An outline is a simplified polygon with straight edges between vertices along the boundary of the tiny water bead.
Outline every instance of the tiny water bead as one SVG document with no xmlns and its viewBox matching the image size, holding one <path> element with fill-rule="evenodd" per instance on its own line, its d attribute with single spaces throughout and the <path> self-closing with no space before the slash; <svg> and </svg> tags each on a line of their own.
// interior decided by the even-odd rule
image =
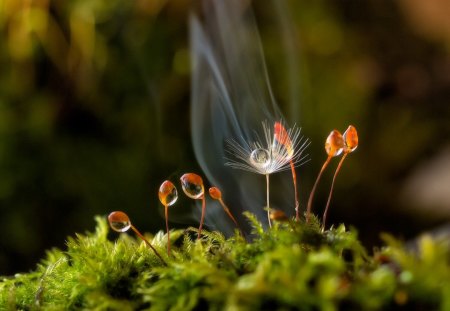
<svg viewBox="0 0 450 311">
<path fill-rule="evenodd" d="M 190 198 L 195 199 L 199 199 L 203 197 L 204 195 L 204 189 L 203 182 L 202 178 L 198 175 L 193 173 L 185 173 L 180 179 L 183 191 Z"/>
<path fill-rule="evenodd" d="M 266 149 L 262 148 L 257 148 L 252 151 L 249 158 L 252 165 L 263 168 L 268 166 L 271 162 L 270 152 Z"/>
<path fill-rule="evenodd" d="M 326 152 L 329 156 L 334 157 L 340 155 L 343 151 L 345 144 L 344 139 L 342 135 L 339 131 L 335 130 L 333 130 L 328 136 L 325 143 L 325 148 Z"/>
<path fill-rule="evenodd" d="M 119 232 L 124 232 L 128 231 L 131 227 L 131 223 L 129 218 L 128 215 L 123 212 L 119 211 L 114 211 L 109 214 L 108 219 L 110 226 L 114 231 Z"/>
<path fill-rule="evenodd" d="M 171 206 L 177 201 L 178 197 L 178 193 L 176 188 L 174 184 L 166 179 L 160 186 L 158 194 L 160 202 L 165 206 Z"/>
<path fill-rule="evenodd" d="M 349 126 L 345 132 L 344 131 L 343 137 L 345 141 L 346 149 L 347 152 L 353 152 L 358 146 L 358 136 L 357 131 L 355 127 L 351 125 L 349 125 Z"/>
</svg>

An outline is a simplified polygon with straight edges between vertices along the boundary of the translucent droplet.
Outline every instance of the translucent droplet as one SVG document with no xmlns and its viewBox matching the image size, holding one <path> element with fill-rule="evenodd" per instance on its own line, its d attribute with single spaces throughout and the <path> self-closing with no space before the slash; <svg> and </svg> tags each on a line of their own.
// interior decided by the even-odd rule
<svg viewBox="0 0 450 311">
<path fill-rule="evenodd" d="M 326 139 L 325 146 L 326 153 L 330 156 L 334 157 L 339 155 L 343 152 L 344 144 L 345 146 L 344 140 L 342 135 L 339 131 L 335 130 L 333 130 Z"/>
<path fill-rule="evenodd" d="M 252 151 L 250 155 L 250 161 L 252 165 L 260 167 L 265 167 L 269 165 L 271 161 L 269 151 L 266 149 L 261 148 L 257 148 Z"/>
<path fill-rule="evenodd" d="M 202 178 L 198 175 L 193 173 L 185 173 L 180 179 L 183 191 L 189 197 L 193 199 L 199 199 L 203 197 L 204 193 L 204 189 L 203 182 Z"/>
<path fill-rule="evenodd" d="M 111 213 L 110 213 L 108 217 L 108 219 L 110 226 L 114 231 L 121 232 L 125 232 L 130 229 L 131 225 L 130 219 L 129 219 L 128 215 L 123 212 L 119 211 L 115 211 Z"/>
<path fill-rule="evenodd" d="M 347 150 L 347 152 L 353 152 L 358 146 L 358 136 L 356 128 L 354 126 L 350 125 L 344 133 L 343 136 Z"/>
<path fill-rule="evenodd" d="M 167 180 L 166 180 L 160 186 L 158 194 L 160 202 L 165 206 L 170 206 L 174 204 L 177 201 L 178 197 L 177 189 L 173 183 Z"/>
<path fill-rule="evenodd" d="M 212 198 L 216 200 L 220 200 L 222 197 L 222 195 L 220 189 L 216 187 L 210 187 L 209 189 L 209 193 L 211 197 Z"/>
</svg>

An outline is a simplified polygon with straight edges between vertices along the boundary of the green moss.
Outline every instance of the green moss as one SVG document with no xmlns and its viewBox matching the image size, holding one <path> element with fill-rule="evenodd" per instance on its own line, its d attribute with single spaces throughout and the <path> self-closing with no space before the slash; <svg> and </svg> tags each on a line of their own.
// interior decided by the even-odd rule
<svg viewBox="0 0 450 311">
<path fill-rule="evenodd" d="M 109 229 L 105 218 L 97 217 L 96 232 L 69 238 L 66 251 L 55 249 L 48 252 L 46 257 L 33 272 L 2 279 L 0 283 L 0 310 L 233 310 L 370 310 L 403 309 L 450 310 L 450 254 L 448 242 L 436 241 L 425 235 L 419 242 L 417 250 L 409 251 L 398 241 L 389 236 L 384 236 L 387 246 L 370 257 L 361 245 L 354 229 L 348 230 L 342 225 L 322 233 L 315 218 L 310 224 L 277 222 L 266 232 L 252 214 L 246 214 L 254 228 L 251 243 L 237 234 L 227 240 L 221 233 L 205 231 L 201 242 L 195 239 L 197 229 L 175 230 L 171 232 L 173 250 L 170 259 L 165 253 L 166 235 L 160 232 L 154 236 L 146 235 L 168 264 L 164 265 L 144 244 L 124 233 L 115 241 L 108 240 Z"/>
</svg>

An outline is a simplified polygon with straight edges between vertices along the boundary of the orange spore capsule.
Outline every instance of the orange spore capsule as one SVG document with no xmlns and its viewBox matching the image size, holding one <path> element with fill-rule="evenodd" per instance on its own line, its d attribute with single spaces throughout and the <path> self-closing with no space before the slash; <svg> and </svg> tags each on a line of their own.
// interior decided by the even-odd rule
<svg viewBox="0 0 450 311">
<path fill-rule="evenodd" d="M 328 136 L 325 143 L 325 150 L 328 155 L 329 156 L 334 157 L 340 155 L 343 151 L 345 144 L 344 139 L 342 135 L 339 131 L 335 130 L 333 130 Z"/>
<path fill-rule="evenodd" d="M 345 139 L 346 152 L 353 152 L 358 146 L 358 136 L 356 128 L 354 126 L 350 125 L 344 133 L 343 135 L 344 141 Z"/>
<path fill-rule="evenodd" d="M 168 207 L 172 205 L 177 201 L 178 197 L 178 195 L 177 190 L 173 183 L 167 180 L 161 184 L 161 185 L 159 189 L 158 194 L 160 202 L 164 205 L 165 213 L 166 228 L 167 238 L 167 252 L 169 256 L 170 254 L 170 234 L 168 222 Z"/>
<path fill-rule="evenodd" d="M 334 185 L 336 178 L 347 155 L 355 150 L 358 146 L 358 136 L 356 128 L 354 126 L 350 125 L 344 133 L 343 137 L 345 145 L 344 148 L 344 154 L 341 159 L 336 169 L 335 173 L 333 177 L 331 186 L 328 198 L 323 216 L 322 221 L 322 230 L 325 230 L 327 215 L 333 191 Z"/>
<path fill-rule="evenodd" d="M 131 227 L 131 223 L 129 218 L 128 215 L 123 212 L 119 211 L 114 211 L 109 214 L 108 219 L 110 226 L 114 231 L 119 232 L 124 232 L 128 231 Z"/>
<path fill-rule="evenodd" d="M 198 235 L 197 239 L 200 239 L 205 215 L 206 207 L 206 200 L 204 194 L 204 187 L 202 178 L 198 175 L 193 173 L 185 173 L 180 179 L 183 191 L 189 198 L 196 199 L 202 199 L 202 209 L 200 223 L 198 231 Z"/>
<path fill-rule="evenodd" d="M 203 182 L 202 178 L 198 175 L 193 173 L 185 173 L 180 179 L 184 193 L 189 197 L 193 199 L 199 199 L 203 197 L 204 193 L 204 189 Z"/>
<path fill-rule="evenodd" d="M 178 193 L 176 188 L 173 183 L 167 180 L 166 180 L 160 186 L 158 194 L 160 202 L 165 206 L 170 206 L 174 204 L 177 201 L 178 197 Z"/>
<path fill-rule="evenodd" d="M 222 194 L 219 188 L 215 187 L 210 187 L 209 189 L 209 193 L 211 197 L 212 198 L 216 200 L 220 200 L 222 198 Z"/>
</svg>

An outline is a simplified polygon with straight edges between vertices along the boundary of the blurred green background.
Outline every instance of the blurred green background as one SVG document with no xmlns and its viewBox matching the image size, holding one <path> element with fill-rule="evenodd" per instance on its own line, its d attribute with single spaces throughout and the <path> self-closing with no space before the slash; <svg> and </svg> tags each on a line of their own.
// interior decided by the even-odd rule
<svg viewBox="0 0 450 311">
<path fill-rule="evenodd" d="M 63 247 L 67 235 L 94 229 L 93 215 L 105 215 L 114 210 L 125 210 L 141 231 L 154 231 L 165 228 L 156 192 L 164 178 L 176 181 L 183 172 L 198 170 L 190 143 L 189 122 L 190 74 L 187 18 L 193 3 L 187 0 L 0 0 L 0 251 L 0 275 L 31 270 L 49 247 Z M 450 153 L 444 152 L 449 145 L 450 121 L 450 5 L 446 0 L 360 1 L 293 1 L 286 2 L 286 19 L 292 30 L 292 51 L 297 58 L 295 79 L 290 82 L 284 66 L 280 65 L 285 53 L 277 42 L 280 34 L 274 27 L 273 8 L 260 0 L 254 4 L 275 95 L 289 120 L 297 122 L 312 142 L 309 151 L 312 160 L 298 171 L 304 203 L 326 155 L 323 150 L 324 139 L 333 128 L 344 131 L 349 123 L 359 129 L 360 147 L 345 162 L 336 186 L 329 217 L 330 223 L 346 222 L 357 227 L 367 246 L 379 244 L 379 231 L 389 231 L 405 239 L 450 220 L 450 201 L 441 193 L 450 189 L 450 176 L 442 173 L 450 166 Z M 321 213 L 333 173 L 331 168 L 323 177 L 315 202 L 316 212 Z M 437 188 L 429 200 L 420 201 L 420 193 L 434 182 Z M 294 86 L 299 95 L 298 105 L 288 105 L 289 86 Z M 426 178 L 418 173 L 429 171 L 434 159 L 441 159 L 435 174 Z M 190 201 L 176 206 L 189 212 Z M 179 216 L 179 220 L 189 222 L 188 217 Z"/>
</svg>

